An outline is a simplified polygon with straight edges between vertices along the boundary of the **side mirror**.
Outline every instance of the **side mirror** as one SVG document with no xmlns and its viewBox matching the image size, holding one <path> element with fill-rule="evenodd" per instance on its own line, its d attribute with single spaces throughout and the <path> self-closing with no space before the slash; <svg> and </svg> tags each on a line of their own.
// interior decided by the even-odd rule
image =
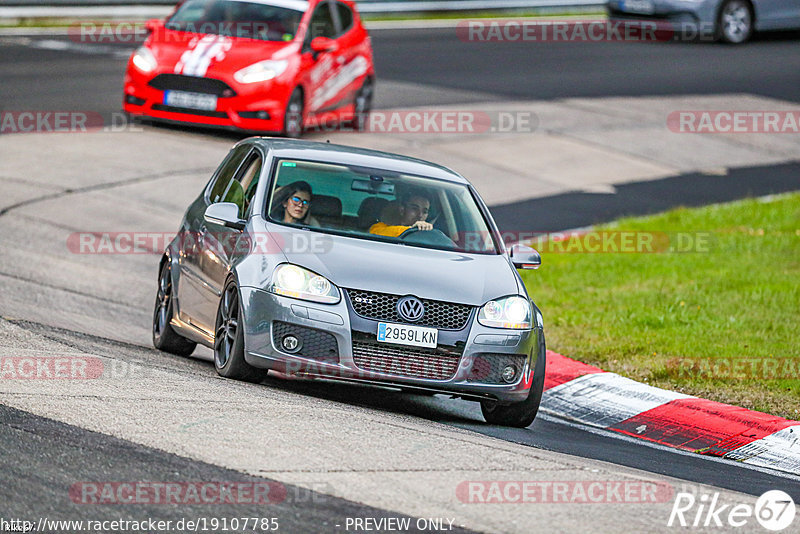
<svg viewBox="0 0 800 534">
<path fill-rule="evenodd" d="M 239 208 L 236 204 L 228 202 L 223 202 L 209 205 L 204 214 L 204 220 L 209 223 L 238 230 L 242 230 L 246 227 L 246 222 L 239 218 Z"/>
<path fill-rule="evenodd" d="M 318 36 L 311 41 L 310 46 L 311 50 L 316 53 L 327 52 L 335 52 L 340 48 L 337 42 L 327 37 L 322 36 Z"/>
<path fill-rule="evenodd" d="M 513 264 L 516 269 L 537 269 L 541 264 L 541 257 L 537 250 L 527 246 L 516 244 L 511 247 L 509 254 Z"/>
<path fill-rule="evenodd" d="M 157 19 L 152 19 L 145 21 L 144 26 L 148 33 L 148 34 L 152 34 L 164 27 L 164 21 Z"/>
</svg>

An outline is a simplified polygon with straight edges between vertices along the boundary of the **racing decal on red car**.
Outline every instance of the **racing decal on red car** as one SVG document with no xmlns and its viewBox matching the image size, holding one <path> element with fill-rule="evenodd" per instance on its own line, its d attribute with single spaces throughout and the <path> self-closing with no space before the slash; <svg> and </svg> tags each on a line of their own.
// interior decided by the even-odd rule
<svg viewBox="0 0 800 534">
<path fill-rule="evenodd" d="M 197 37 L 192 39 L 189 44 L 187 50 L 183 52 L 180 59 L 176 64 L 174 70 L 175 74 L 182 74 L 192 76 L 204 76 L 213 60 L 219 62 L 223 60 L 232 46 L 232 41 L 227 37 L 219 35 L 206 35 L 201 38 Z"/>
<path fill-rule="evenodd" d="M 311 109 L 319 109 L 327 102 L 333 98 L 351 83 L 367 72 L 368 68 L 368 62 L 364 56 L 358 55 L 352 61 L 343 66 L 339 71 L 323 82 L 322 86 L 315 92 L 311 100 Z M 319 75 L 320 70 L 311 73 L 312 80 Z M 329 66 L 329 62 L 325 66 Z"/>
</svg>

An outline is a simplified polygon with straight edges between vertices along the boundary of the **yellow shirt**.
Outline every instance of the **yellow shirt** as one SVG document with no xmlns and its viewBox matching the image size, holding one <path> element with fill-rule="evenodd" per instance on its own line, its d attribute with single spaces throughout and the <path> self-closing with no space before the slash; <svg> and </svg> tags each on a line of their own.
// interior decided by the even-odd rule
<svg viewBox="0 0 800 534">
<path fill-rule="evenodd" d="M 409 226 L 397 225 L 390 226 L 382 222 L 377 222 L 370 227 L 369 230 L 370 233 L 380 235 L 392 237 L 397 237 L 399 236 L 410 227 Z"/>
</svg>

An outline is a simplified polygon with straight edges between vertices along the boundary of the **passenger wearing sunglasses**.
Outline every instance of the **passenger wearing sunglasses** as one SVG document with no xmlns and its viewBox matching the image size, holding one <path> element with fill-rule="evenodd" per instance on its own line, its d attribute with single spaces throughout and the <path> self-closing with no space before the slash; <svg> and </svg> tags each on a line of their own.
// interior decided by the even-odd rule
<svg viewBox="0 0 800 534">
<path fill-rule="evenodd" d="M 315 226 L 319 226 L 318 222 L 310 213 L 312 194 L 311 186 L 306 181 L 296 181 L 278 189 L 276 192 L 271 213 L 272 218 L 286 223 L 295 224 L 305 224 Z"/>
</svg>

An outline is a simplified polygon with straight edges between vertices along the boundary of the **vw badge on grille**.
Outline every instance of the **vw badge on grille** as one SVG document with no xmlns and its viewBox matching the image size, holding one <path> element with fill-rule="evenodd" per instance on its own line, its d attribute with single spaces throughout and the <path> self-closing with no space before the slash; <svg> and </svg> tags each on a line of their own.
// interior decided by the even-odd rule
<svg viewBox="0 0 800 534">
<path fill-rule="evenodd" d="M 411 296 L 406 296 L 399 299 L 397 303 L 397 312 L 401 318 L 409 322 L 415 322 L 422 318 L 424 314 L 424 307 L 422 302 L 418 298 Z"/>
</svg>

